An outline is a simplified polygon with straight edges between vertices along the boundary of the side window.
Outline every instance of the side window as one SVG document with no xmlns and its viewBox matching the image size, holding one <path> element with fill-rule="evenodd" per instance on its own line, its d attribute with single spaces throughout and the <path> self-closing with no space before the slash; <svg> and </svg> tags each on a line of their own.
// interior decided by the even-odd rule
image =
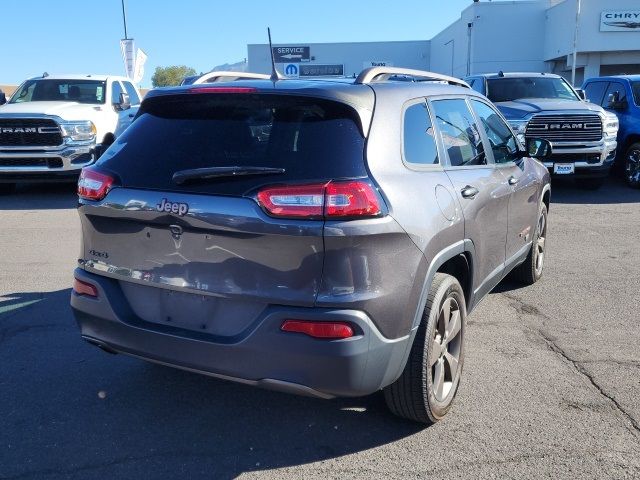
<svg viewBox="0 0 640 480">
<path fill-rule="evenodd" d="M 426 103 L 424 101 L 421 103 L 417 103 L 410 106 L 405 110 L 403 124 L 403 145 L 405 162 L 421 165 L 430 165 L 439 164 L 434 133 Z"/>
<path fill-rule="evenodd" d="M 121 88 L 120 82 L 116 81 L 115 80 L 112 84 L 112 88 L 111 103 L 114 104 L 119 104 L 120 102 L 120 94 L 123 93 L 122 86 Z"/>
<path fill-rule="evenodd" d="M 132 105 L 136 105 L 140 104 L 140 99 L 133 85 L 129 82 L 123 82 L 125 88 L 127 93 L 129 96 L 130 104 Z"/>
<path fill-rule="evenodd" d="M 483 125 L 490 143 L 495 162 L 496 164 L 516 161 L 518 152 L 517 141 L 508 126 L 494 109 L 485 103 L 477 100 L 471 100 L 472 107 Z"/>
<path fill-rule="evenodd" d="M 585 93 L 587 100 L 594 104 L 601 105 L 603 101 L 604 94 L 607 88 L 608 82 L 598 81 L 587 83 L 585 89 Z"/>
<path fill-rule="evenodd" d="M 461 99 L 447 99 L 432 101 L 433 110 L 436 118 L 436 124 L 447 152 L 451 166 L 465 166 L 486 164 L 486 157 L 478 128 L 465 100 Z"/>
<path fill-rule="evenodd" d="M 626 99 L 626 91 L 624 85 L 618 82 L 611 82 L 606 92 L 602 102 L 602 107 L 608 107 L 609 103 L 609 96 L 617 91 L 619 94 L 619 101 L 622 101 Z"/>
</svg>

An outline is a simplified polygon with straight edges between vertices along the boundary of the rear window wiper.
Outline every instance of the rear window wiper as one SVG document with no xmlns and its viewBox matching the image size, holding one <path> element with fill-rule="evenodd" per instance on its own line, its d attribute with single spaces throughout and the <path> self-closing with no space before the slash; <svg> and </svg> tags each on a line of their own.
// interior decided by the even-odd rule
<svg viewBox="0 0 640 480">
<path fill-rule="evenodd" d="M 286 169 L 280 168 L 249 166 L 227 166 L 225 167 L 210 167 L 182 170 L 174 173 L 172 179 L 174 183 L 180 185 L 187 182 L 225 177 L 256 175 L 284 174 Z"/>
</svg>

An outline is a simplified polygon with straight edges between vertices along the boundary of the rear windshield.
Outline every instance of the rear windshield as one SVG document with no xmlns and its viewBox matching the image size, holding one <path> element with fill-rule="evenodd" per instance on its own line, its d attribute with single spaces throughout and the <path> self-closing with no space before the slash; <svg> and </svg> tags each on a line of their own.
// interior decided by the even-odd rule
<svg viewBox="0 0 640 480">
<path fill-rule="evenodd" d="M 245 94 L 184 94 L 151 98 L 145 101 L 138 116 L 130 127 L 110 146 L 97 163 L 100 168 L 115 173 L 125 187 L 199 193 L 243 195 L 264 184 L 313 182 L 341 178 L 365 177 L 364 154 L 364 140 L 357 115 L 351 108 L 341 103 L 305 97 Z M 179 185 L 171 179 L 175 172 L 206 167 L 267 167 L 285 169 L 285 173 L 230 178 L 226 177 L 189 182 Z"/>
<path fill-rule="evenodd" d="M 35 101 L 65 101 L 92 104 L 101 104 L 105 103 L 105 96 L 106 90 L 104 81 L 87 80 L 37 79 L 25 82 L 14 94 L 9 103 L 19 103 Z"/>
<path fill-rule="evenodd" d="M 544 98 L 555 99 L 578 100 L 572 89 L 562 78 L 544 77 L 506 77 L 508 78 L 488 79 L 488 91 L 487 95 L 490 100 L 494 102 L 504 102 L 529 98 Z"/>
</svg>

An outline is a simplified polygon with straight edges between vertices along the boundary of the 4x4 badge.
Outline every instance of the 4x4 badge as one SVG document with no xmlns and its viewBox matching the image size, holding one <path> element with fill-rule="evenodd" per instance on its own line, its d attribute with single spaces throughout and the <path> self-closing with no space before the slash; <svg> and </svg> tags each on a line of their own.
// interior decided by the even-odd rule
<svg viewBox="0 0 640 480">
<path fill-rule="evenodd" d="M 156 206 L 157 211 L 172 213 L 177 214 L 183 216 L 187 214 L 189 210 L 189 205 L 186 203 L 170 202 L 164 197 L 161 202 L 158 204 Z"/>
</svg>

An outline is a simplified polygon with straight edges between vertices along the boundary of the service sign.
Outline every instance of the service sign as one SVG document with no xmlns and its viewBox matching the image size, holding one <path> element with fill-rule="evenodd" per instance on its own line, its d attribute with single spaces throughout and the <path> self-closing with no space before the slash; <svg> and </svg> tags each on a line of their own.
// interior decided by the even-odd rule
<svg viewBox="0 0 640 480">
<path fill-rule="evenodd" d="M 601 14 L 600 31 L 624 31 L 628 32 L 631 31 L 640 32 L 640 10 L 621 10 L 619 11 L 603 11 Z"/>
<path fill-rule="evenodd" d="M 278 46 L 273 48 L 273 52 L 275 63 L 293 63 L 306 62 L 310 61 L 310 46 Z"/>
</svg>

